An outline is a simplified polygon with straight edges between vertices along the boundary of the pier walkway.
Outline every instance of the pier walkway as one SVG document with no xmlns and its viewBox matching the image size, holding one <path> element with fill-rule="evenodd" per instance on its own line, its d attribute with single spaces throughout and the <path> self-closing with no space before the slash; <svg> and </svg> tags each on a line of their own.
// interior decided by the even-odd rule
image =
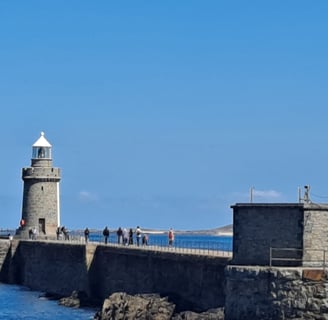
<svg viewBox="0 0 328 320">
<path fill-rule="evenodd" d="M 37 239 L 37 241 L 55 242 L 65 244 L 69 243 L 76 244 L 82 244 L 88 246 L 98 246 L 122 248 L 126 249 L 137 250 L 151 251 L 164 252 L 169 252 L 177 254 L 190 255 L 212 256 L 221 257 L 232 258 L 232 251 L 220 250 L 216 250 L 208 248 L 201 247 L 197 248 L 173 246 L 148 245 L 140 245 L 134 244 L 130 245 L 126 245 L 110 242 L 106 244 L 104 242 L 94 241 L 90 241 L 86 244 L 84 239 L 73 238 L 69 240 L 47 240 Z M 34 241 L 33 239 L 28 241 Z"/>
</svg>

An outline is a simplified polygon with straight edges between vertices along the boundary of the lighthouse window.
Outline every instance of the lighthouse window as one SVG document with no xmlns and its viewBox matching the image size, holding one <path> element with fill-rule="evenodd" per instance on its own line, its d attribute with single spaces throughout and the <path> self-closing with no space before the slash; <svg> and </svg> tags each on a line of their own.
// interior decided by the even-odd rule
<svg viewBox="0 0 328 320">
<path fill-rule="evenodd" d="M 38 151 L 38 158 L 45 158 L 45 149 L 42 147 L 40 147 Z"/>
<path fill-rule="evenodd" d="M 43 191 L 43 186 L 41 186 L 41 190 Z"/>
<path fill-rule="evenodd" d="M 51 148 L 49 147 L 33 147 L 33 151 L 32 156 L 34 159 L 51 159 Z"/>
</svg>

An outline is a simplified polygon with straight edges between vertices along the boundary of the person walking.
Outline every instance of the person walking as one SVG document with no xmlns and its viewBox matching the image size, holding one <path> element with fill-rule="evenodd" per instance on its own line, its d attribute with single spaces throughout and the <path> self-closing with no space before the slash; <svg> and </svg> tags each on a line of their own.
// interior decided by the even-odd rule
<svg viewBox="0 0 328 320">
<path fill-rule="evenodd" d="M 131 227 L 129 230 L 129 239 L 128 244 L 131 245 L 133 244 L 133 231 Z"/>
<path fill-rule="evenodd" d="M 168 233 L 168 242 L 169 246 L 173 246 L 174 238 L 174 233 L 171 227 Z"/>
<path fill-rule="evenodd" d="M 58 240 L 60 240 L 61 230 L 60 226 L 58 226 L 56 230 L 57 241 Z"/>
<path fill-rule="evenodd" d="M 117 231 L 117 240 L 118 244 L 122 244 L 123 240 L 123 231 L 121 227 L 119 227 Z"/>
<path fill-rule="evenodd" d="M 148 243 L 148 235 L 147 234 L 143 234 L 142 239 L 142 245 L 146 245 L 147 247 Z"/>
<path fill-rule="evenodd" d="M 137 246 L 141 245 L 140 244 L 140 243 L 142 232 L 139 226 L 137 226 L 136 231 L 136 236 Z"/>
<path fill-rule="evenodd" d="M 123 231 L 123 244 L 126 245 L 128 244 L 129 234 L 127 228 L 124 228 Z"/>
<path fill-rule="evenodd" d="M 85 242 L 86 243 L 88 243 L 89 237 L 89 232 L 90 234 L 88 227 L 84 230 Z"/>
<path fill-rule="evenodd" d="M 69 232 L 64 225 L 63 227 L 62 225 L 61 231 L 64 236 L 64 240 L 69 240 Z"/>
<path fill-rule="evenodd" d="M 105 244 L 107 244 L 108 243 L 109 231 L 108 227 L 106 226 L 103 231 L 103 233 Z"/>
<path fill-rule="evenodd" d="M 33 232 L 31 227 L 29 230 L 29 239 L 33 239 Z"/>
<path fill-rule="evenodd" d="M 32 239 L 35 240 L 37 239 L 37 231 L 36 227 L 33 227 L 32 232 Z"/>
</svg>

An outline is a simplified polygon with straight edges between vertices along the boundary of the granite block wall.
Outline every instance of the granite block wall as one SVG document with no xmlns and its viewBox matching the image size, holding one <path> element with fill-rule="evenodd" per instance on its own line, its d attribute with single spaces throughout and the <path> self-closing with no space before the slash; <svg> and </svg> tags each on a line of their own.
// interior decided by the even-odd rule
<svg viewBox="0 0 328 320">
<path fill-rule="evenodd" d="M 71 294 L 73 290 L 80 290 L 86 292 L 91 299 L 101 302 L 113 292 L 122 291 L 133 294 L 138 293 L 159 293 L 170 298 L 177 306 L 177 310 L 185 310 L 204 311 L 212 308 L 223 307 L 225 299 L 224 285 L 225 281 L 224 274 L 224 269 L 228 262 L 228 258 L 211 257 L 144 250 L 136 248 L 112 247 L 104 245 L 63 243 L 54 241 L 32 241 L 14 240 L 11 254 L 6 256 L 10 258 L 10 267 L 4 279 L 8 282 L 20 284 L 41 291 L 66 296 Z"/>
<path fill-rule="evenodd" d="M 226 291 L 225 314 L 225 320 L 238 320 L 242 319 L 263 320 L 315 319 L 318 320 L 324 320 L 328 319 L 328 289 L 327 274 L 323 269 L 287 268 L 274 267 L 276 268 L 249 266 L 251 267 L 237 266 L 228 266 L 226 269 Z"/>
</svg>

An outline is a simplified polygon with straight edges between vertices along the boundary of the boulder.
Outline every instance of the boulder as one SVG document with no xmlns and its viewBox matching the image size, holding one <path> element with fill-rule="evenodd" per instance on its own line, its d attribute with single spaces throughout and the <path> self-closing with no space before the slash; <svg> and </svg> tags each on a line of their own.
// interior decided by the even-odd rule
<svg viewBox="0 0 328 320">
<path fill-rule="evenodd" d="M 167 297 L 163 298 L 156 294 L 139 294 L 134 296 L 121 292 L 114 293 L 104 301 L 102 310 L 97 313 L 94 318 L 96 320 L 162 320 L 168 320 L 172 319 L 175 307 L 175 305 L 168 301 Z"/>
<path fill-rule="evenodd" d="M 90 304 L 88 297 L 88 296 L 85 292 L 81 291 L 73 291 L 70 297 L 64 297 L 60 299 L 59 300 L 59 304 L 64 306 L 76 308 L 89 306 Z"/>
<path fill-rule="evenodd" d="M 102 310 L 96 313 L 93 320 L 224 320 L 224 308 L 211 309 L 205 312 L 199 313 L 188 311 L 177 313 L 175 313 L 175 303 L 169 302 L 167 297 L 162 298 L 157 294 L 143 294 L 131 295 L 121 292 L 114 293 L 105 300 L 102 307 Z"/>
<path fill-rule="evenodd" d="M 218 308 L 216 309 L 211 309 L 205 312 L 200 313 L 196 313 L 191 311 L 185 311 L 174 315 L 172 319 L 173 320 L 224 320 L 224 309 L 222 308 Z"/>
</svg>

